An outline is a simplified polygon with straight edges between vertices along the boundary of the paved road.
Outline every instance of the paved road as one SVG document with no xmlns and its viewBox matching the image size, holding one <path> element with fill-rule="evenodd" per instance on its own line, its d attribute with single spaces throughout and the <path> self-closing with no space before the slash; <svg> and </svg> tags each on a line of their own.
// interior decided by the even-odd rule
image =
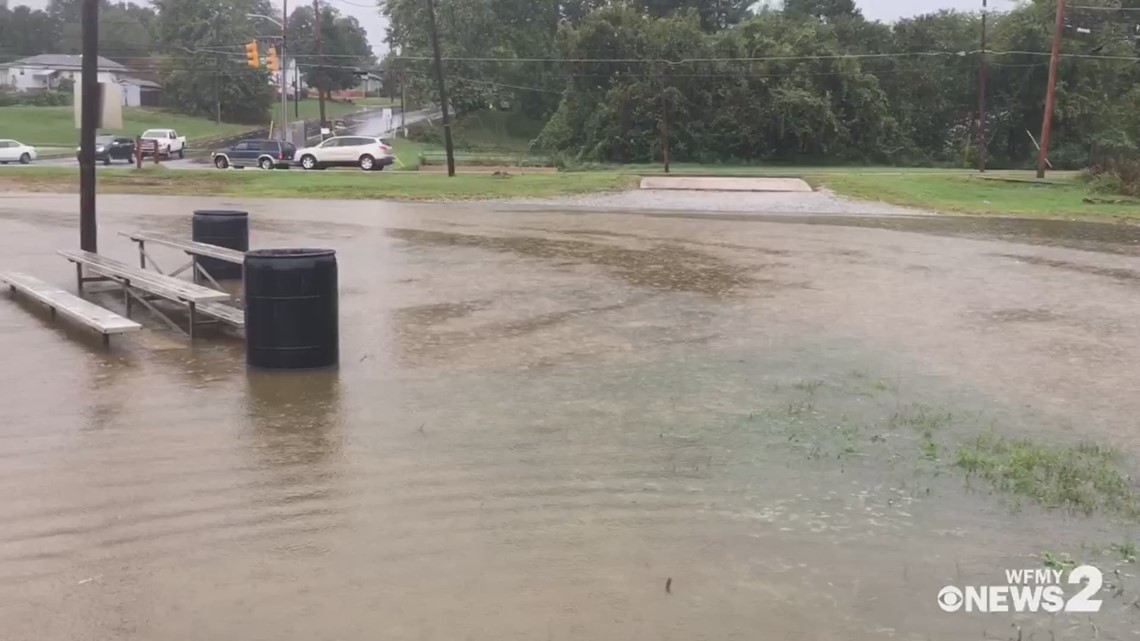
<svg viewBox="0 0 1140 641">
<path fill-rule="evenodd" d="M 380 137 L 390 137 L 397 132 L 387 127 L 388 122 L 399 122 L 398 113 L 393 120 L 387 122 L 378 115 L 348 129 L 348 133 Z M 196 170 L 215 169 L 207 157 L 198 157 L 165 161 L 162 164 L 169 169 L 186 170 Z M 13 164 L 0 166 L 0 168 L 17 168 L 41 166 L 57 167 L 78 166 L 77 160 L 72 156 L 40 160 L 28 165 Z M 427 120 L 438 118 L 442 115 L 436 108 L 407 112 L 404 125 L 410 125 Z M 97 164 L 97 170 L 129 169 L 132 165 L 118 161 L 108 166 Z M 356 171 L 351 168 L 345 168 L 350 171 Z"/>
</svg>

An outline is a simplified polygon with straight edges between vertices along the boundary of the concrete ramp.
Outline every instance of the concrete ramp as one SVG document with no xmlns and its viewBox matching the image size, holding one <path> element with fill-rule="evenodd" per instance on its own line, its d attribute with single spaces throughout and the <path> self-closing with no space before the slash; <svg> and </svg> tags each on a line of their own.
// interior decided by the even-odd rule
<svg viewBox="0 0 1140 641">
<path fill-rule="evenodd" d="M 728 191 L 737 192 L 812 192 L 811 187 L 803 180 L 796 178 L 727 177 L 679 177 L 656 176 L 642 178 L 639 189 L 648 190 Z"/>
</svg>

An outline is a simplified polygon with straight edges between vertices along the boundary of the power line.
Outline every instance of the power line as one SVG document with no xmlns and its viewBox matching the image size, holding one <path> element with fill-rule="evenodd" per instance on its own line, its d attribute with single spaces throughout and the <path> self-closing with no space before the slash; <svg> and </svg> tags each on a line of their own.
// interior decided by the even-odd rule
<svg viewBox="0 0 1140 641">
<path fill-rule="evenodd" d="M 1068 9 L 1076 9 L 1094 11 L 1128 12 L 1140 12 L 1140 8 L 1120 7 L 1092 6 L 1070 5 L 1069 4 Z"/>
<path fill-rule="evenodd" d="M 366 4 L 360 3 L 347 0 L 332 0 L 338 3 L 356 7 L 363 8 L 378 9 L 379 7 L 378 3 Z"/>
</svg>

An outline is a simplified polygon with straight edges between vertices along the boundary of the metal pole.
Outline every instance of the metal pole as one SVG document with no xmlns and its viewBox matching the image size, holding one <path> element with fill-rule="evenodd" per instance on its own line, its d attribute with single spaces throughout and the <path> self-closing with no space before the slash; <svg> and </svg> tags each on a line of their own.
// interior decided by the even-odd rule
<svg viewBox="0 0 1140 641">
<path fill-rule="evenodd" d="M 1057 0 L 1055 23 L 1045 104 L 1039 153 L 1037 163 L 1037 179 L 1045 178 L 1046 165 L 1054 108 L 1056 79 L 1057 77 L 1061 39 L 1064 23 L 1065 0 Z"/>
<path fill-rule="evenodd" d="M 982 8 L 981 61 L 979 75 L 979 123 L 978 134 L 979 156 L 979 172 L 985 173 L 987 160 L 986 106 L 987 63 L 986 40 L 987 13 L 988 5 L 987 0 L 982 0 Z"/>
<path fill-rule="evenodd" d="M 455 176 L 455 165 L 448 107 L 448 99 L 442 70 L 441 51 L 434 6 L 434 0 L 427 0 L 429 24 L 429 34 L 432 41 L 434 62 L 442 113 L 442 122 L 444 130 L 445 145 L 449 178 Z"/>
<path fill-rule="evenodd" d="M 299 66 L 294 62 L 294 79 L 293 83 L 294 95 L 294 117 L 299 119 L 299 94 L 300 90 L 299 73 Z"/>
<path fill-rule="evenodd" d="M 324 73 L 323 66 L 324 58 L 323 45 L 321 33 L 321 18 L 320 13 L 319 0 L 313 0 L 314 26 L 318 57 L 317 89 L 318 91 L 320 128 L 325 127 L 326 117 L 324 87 Z"/>
<path fill-rule="evenodd" d="M 283 17 L 281 25 L 282 40 L 281 51 L 279 62 L 281 102 L 282 115 L 281 126 L 281 140 L 285 142 L 288 138 L 288 109 L 287 84 L 287 55 L 286 48 L 287 30 L 286 28 L 288 16 L 287 11 L 287 0 L 283 0 Z"/>
<path fill-rule="evenodd" d="M 668 104 L 665 91 L 665 84 L 664 73 L 662 73 L 660 85 L 661 95 L 662 115 L 661 128 L 663 151 L 663 155 L 664 173 L 670 173 L 669 138 Z"/>
<path fill-rule="evenodd" d="M 405 85 L 405 75 L 402 71 L 399 76 L 400 80 L 400 101 L 401 123 L 401 129 L 402 131 L 406 129 L 406 109 L 405 96 L 406 92 Z"/>
<path fill-rule="evenodd" d="M 99 0 L 83 0 L 82 11 L 81 118 L 80 145 L 80 246 L 83 251 L 97 252 L 95 139 L 100 117 L 101 103 L 100 86 L 98 80 L 98 26 Z"/>
</svg>

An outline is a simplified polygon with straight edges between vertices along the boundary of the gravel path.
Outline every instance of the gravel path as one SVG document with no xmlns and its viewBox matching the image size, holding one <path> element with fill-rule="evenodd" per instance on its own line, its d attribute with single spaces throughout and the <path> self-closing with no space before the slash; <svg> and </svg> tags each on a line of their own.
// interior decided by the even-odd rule
<svg viewBox="0 0 1140 641">
<path fill-rule="evenodd" d="M 839 196 L 828 190 L 822 190 L 810 193 L 774 192 L 730 192 L 663 190 L 632 190 L 623 192 L 537 199 L 514 199 L 497 201 L 506 204 L 526 204 L 594 209 L 678 211 L 720 213 L 725 212 L 771 214 L 802 214 L 911 215 L 933 214 L 932 212 L 875 202 L 855 200 Z"/>
</svg>

